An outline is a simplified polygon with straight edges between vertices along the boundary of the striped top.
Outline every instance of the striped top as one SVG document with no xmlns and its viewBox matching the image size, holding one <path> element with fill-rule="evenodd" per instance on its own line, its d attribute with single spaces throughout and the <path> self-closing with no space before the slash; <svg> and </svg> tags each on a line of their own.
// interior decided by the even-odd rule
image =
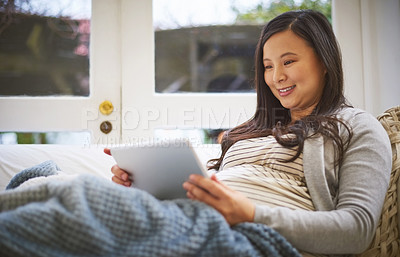
<svg viewBox="0 0 400 257">
<path fill-rule="evenodd" d="M 296 154 L 297 147 L 291 148 L 286 148 L 279 144 L 273 136 L 268 136 L 238 141 L 227 150 L 220 169 L 216 174 L 218 179 L 231 188 L 242 193 L 256 204 L 266 205 L 272 207 L 287 207 L 292 209 L 315 210 L 308 190 L 306 184 L 303 169 L 302 153 L 294 162 L 284 162 L 281 160 L 288 160 Z"/>
</svg>

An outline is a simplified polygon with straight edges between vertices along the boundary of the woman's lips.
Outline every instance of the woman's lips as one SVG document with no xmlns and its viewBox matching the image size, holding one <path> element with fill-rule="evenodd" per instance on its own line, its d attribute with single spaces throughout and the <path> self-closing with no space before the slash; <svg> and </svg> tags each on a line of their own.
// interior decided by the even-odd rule
<svg viewBox="0 0 400 257">
<path fill-rule="evenodd" d="M 280 89 L 278 89 L 279 95 L 282 96 L 286 96 L 292 93 L 294 89 L 296 86 L 297 85 L 293 85 L 293 86 Z"/>
</svg>

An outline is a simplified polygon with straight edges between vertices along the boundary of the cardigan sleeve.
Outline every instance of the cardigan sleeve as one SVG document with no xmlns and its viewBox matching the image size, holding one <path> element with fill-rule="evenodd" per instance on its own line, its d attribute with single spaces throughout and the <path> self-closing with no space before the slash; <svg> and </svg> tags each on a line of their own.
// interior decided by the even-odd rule
<svg viewBox="0 0 400 257">
<path fill-rule="evenodd" d="M 314 176 L 306 177 L 307 185 L 316 188 L 315 192 L 309 191 L 317 211 L 293 210 L 284 207 L 272 208 L 265 206 L 256 206 L 254 222 L 264 223 L 275 229 L 285 237 L 299 250 L 315 253 L 328 254 L 351 254 L 363 252 L 369 245 L 374 235 L 380 216 L 389 181 L 392 161 L 390 143 L 386 132 L 378 121 L 371 115 L 362 111 L 352 110 L 345 112 L 344 118 L 350 126 L 353 132 L 353 136 L 345 153 L 342 165 L 336 174 L 338 183 L 335 198 L 332 210 L 327 210 L 331 204 L 326 204 L 326 201 L 333 203 L 332 199 L 326 199 L 326 181 L 324 181 L 325 186 L 320 186 L 321 179 L 317 174 L 324 177 L 327 171 L 316 165 L 315 170 L 312 164 L 321 162 L 321 155 L 307 156 L 303 155 L 303 162 L 309 162 L 311 168 L 308 172 Z M 333 155 L 333 152 L 329 151 L 320 144 L 320 151 L 324 151 L 325 155 L 329 154 Z"/>
</svg>

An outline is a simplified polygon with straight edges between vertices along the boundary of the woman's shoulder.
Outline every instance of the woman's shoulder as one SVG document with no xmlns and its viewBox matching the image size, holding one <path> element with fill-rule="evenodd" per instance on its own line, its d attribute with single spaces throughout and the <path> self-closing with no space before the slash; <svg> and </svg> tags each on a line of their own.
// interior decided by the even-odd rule
<svg viewBox="0 0 400 257">
<path fill-rule="evenodd" d="M 385 143 L 388 141 L 388 137 L 387 133 L 381 124 L 378 119 L 368 112 L 364 110 L 357 108 L 347 107 L 343 107 L 338 112 L 336 116 L 348 125 L 352 131 L 354 137 L 363 137 L 364 139 L 369 138 L 374 138 Z"/>
<path fill-rule="evenodd" d="M 370 118 L 374 118 L 371 114 L 364 110 L 359 108 L 344 106 L 337 110 L 337 115 L 341 118 L 349 119 L 353 118 L 357 116 L 367 116 Z"/>
<path fill-rule="evenodd" d="M 341 107 L 337 112 L 336 116 L 343 121 L 352 127 L 352 128 L 355 127 L 367 125 L 371 127 L 372 126 L 382 127 L 377 119 L 373 115 L 366 111 L 358 108 L 350 107 Z"/>
</svg>

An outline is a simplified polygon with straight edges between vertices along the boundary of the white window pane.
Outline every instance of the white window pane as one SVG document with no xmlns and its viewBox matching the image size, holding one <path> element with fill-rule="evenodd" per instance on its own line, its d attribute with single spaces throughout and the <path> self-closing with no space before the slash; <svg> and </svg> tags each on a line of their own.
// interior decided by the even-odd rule
<svg viewBox="0 0 400 257">
<path fill-rule="evenodd" d="M 62 95 L 89 96 L 89 51 L 91 4 L 91 0 L 18 0 L 14 1 L 8 0 L 0 8 L 0 64 L 0 96 L 16 96 L 20 95 L 35 96 Z"/>
</svg>

